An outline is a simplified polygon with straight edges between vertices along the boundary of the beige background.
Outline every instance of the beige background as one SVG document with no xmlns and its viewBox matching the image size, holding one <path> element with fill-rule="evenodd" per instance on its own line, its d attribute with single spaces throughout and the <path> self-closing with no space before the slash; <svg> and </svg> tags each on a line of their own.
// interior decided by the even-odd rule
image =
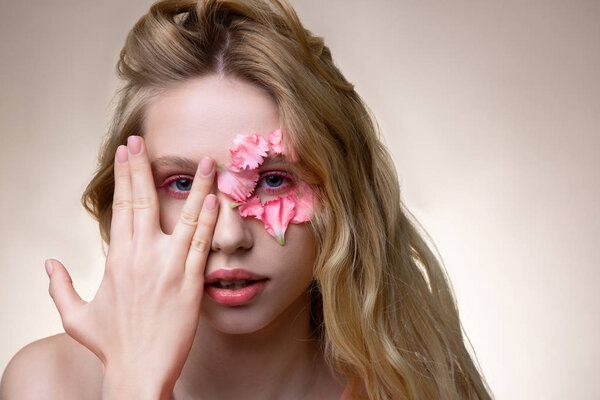
<svg viewBox="0 0 600 400">
<path fill-rule="evenodd" d="M 396 161 L 405 200 L 430 233 L 443 256 L 457 295 L 462 319 L 483 370 L 498 399 L 599 399 L 597 375 L 600 370 L 600 317 L 597 292 L 600 280 L 597 257 L 600 246 L 599 176 L 600 166 L 600 1 L 399 1 L 297 0 L 293 2 L 307 27 L 325 38 L 342 70 L 375 112 Z M 117 85 L 113 68 L 127 31 L 150 3 L 146 0 L 108 1 L 41 0 L 22 2 L 3 0 L 0 9 L 0 97 L 1 167 L 0 372 L 17 350 L 31 341 L 63 331 L 59 316 L 49 296 L 43 259 L 56 256 L 67 266 L 82 298 L 91 300 L 102 278 L 103 262 L 97 226 L 79 204 L 79 197 L 93 173 L 98 146 L 109 122 L 112 96 Z"/>
</svg>

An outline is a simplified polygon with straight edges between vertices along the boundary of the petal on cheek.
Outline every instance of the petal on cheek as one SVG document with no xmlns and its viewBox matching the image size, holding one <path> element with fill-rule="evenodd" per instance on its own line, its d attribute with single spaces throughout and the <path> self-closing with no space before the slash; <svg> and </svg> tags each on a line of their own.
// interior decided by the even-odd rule
<svg viewBox="0 0 600 400">
<path fill-rule="evenodd" d="M 264 211 L 262 217 L 262 221 L 264 222 L 267 232 L 276 238 L 279 244 L 283 246 L 285 243 L 285 232 L 295 213 L 294 211 L 295 205 L 294 201 L 288 197 L 278 197 L 278 199 L 266 202 L 263 207 Z"/>
<path fill-rule="evenodd" d="M 282 247 L 285 243 L 285 233 L 290 222 L 297 224 L 311 220 L 313 213 L 313 191 L 306 182 L 300 182 L 297 188 L 292 189 L 289 196 L 283 197 L 279 196 L 262 204 L 260 197 L 252 194 L 259 178 L 258 168 L 262 163 L 270 147 L 275 154 L 285 154 L 294 161 L 294 152 L 283 149 L 281 128 L 270 132 L 267 139 L 258 135 L 237 135 L 233 146 L 230 150 L 232 163 L 224 166 L 218 164 L 217 175 L 218 189 L 238 203 L 232 204 L 232 208 L 239 207 L 240 217 L 253 217 L 263 222 L 268 233 L 275 238 Z"/>
<path fill-rule="evenodd" d="M 293 190 L 290 195 L 295 204 L 295 214 L 291 222 L 296 224 L 308 221 L 313 217 L 313 192 L 309 185 L 305 182 L 301 182 L 297 190 Z"/>
<path fill-rule="evenodd" d="M 242 217 L 254 217 L 262 221 L 262 216 L 264 212 L 264 209 L 259 198 L 255 196 L 251 196 L 245 203 L 241 204 L 239 208 L 239 212 Z"/>
<path fill-rule="evenodd" d="M 217 169 L 217 181 L 219 190 L 230 197 L 239 202 L 244 202 L 251 194 L 255 187 L 259 177 L 258 170 L 254 169 L 240 169 L 232 165 L 223 166 L 219 165 Z"/>
</svg>

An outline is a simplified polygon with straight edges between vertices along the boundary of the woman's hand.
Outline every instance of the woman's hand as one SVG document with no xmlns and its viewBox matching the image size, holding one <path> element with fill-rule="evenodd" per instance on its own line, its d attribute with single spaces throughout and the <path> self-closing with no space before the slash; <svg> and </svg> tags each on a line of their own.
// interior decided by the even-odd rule
<svg viewBox="0 0 600 400">
<path fill-rule="evenodd" d="M 93 300 L 88 303 L 82 300 L 73 288 L 72 281 L 64 266 L 56 260 L 48 261 L 52 270 L 49 291 L 59 312 L 66 333 L 96 354 L 106 367 L 105 380 L 111 380 L 112 389 L 104 387 L 103 392 L 113 390 L 119 393 L 119 398 L 169 398 L 191 348 L 199 320 L 199 313 L 204 284 L 204 270 L 218 211 L 215 194 L 209 194 L 213 184 L 215 171 L 213 160 L 206 158 L 200 164 L 189 194 L 172 235 L 164 234 L 160 228 L 158 199 L 143 139 L 137 135 L 128 138 L 128 145 L 117 148 L 115 164 L 115 186 L 109 248 L 103 280 Z"/>
</svg>

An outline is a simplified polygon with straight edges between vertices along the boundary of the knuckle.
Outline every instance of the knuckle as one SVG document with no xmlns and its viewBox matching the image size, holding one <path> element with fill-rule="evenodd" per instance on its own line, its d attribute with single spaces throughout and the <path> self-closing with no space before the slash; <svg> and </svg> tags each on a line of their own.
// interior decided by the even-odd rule
<svg viewBox="0 0 600 400">
<path fill-rule="evenodd" d="M 128 199 L 114 199 L 112 205 L 113 212 L 114 211 L 118 211 L 131 209 L 132 207 L 132 201 Z"/>
<path fill-rule="evenodd" d="M 180 222 L 185 225 L 192 227 L 196 227 L 198 223 L 198 215 L 188 211 L 184 210 L 182 210 L 180 216 Z"/>
<path fill-rule="evenodd" d="M 204 238 L 196 238 L 196 237 L 192 239 L 191 248 L 200 253 L 207 253 L 210 248 L 211 243 L 206 239 Z"/>
<path fill-rule="evenodd" d="M 49 284 L 49 288 L 48 291 L 51 298 L 56 301 L 59 294 L 60 288 L 56 279 L 55 280 L 51 280 Z"/>
<path fill-rule="evenodd" d="M 115 180 L 124 180 L 129 179 L 129 170 L 126 168 L 117 168 L 114 173 L 115 175 Z"/>
<path fill-rule="evenodd" d="M 138 197 L 133 200 L 133 208 L 136 210 L 143 210 L 150 209 L 156 206 L 156 203 L 154 198 L 152 197 L 146 196 L 144 197 Z"/>
<path fill-rule="evenodd" d="M 54 299 L 55 298 L 56 290 L 53 284 L 51 282 L 48 289 L 49 296 Z"/>
</svg>

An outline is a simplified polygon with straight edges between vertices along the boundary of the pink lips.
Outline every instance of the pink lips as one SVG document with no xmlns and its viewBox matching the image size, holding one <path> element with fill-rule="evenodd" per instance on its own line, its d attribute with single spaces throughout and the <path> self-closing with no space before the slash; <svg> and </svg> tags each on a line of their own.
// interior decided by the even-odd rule
<svg viewBox="0 0 600 400">
<path fill-rule="evenodd" d="M 206 294 L 218 303 L 229 306 L 235 306 L 242 305 L 250 301 L 261 293 L 266 285 L 268 278 L 264 276 L 255 274 L 246 270 L 237 268 L 235 269 L 220 269 L 213 272 L 206 277 L 205 284 L 205 290 Z M 255 281 L 247 286 L 238 289 L 221 288 L 210 284 L 220 281 Z"/>
</svg>

